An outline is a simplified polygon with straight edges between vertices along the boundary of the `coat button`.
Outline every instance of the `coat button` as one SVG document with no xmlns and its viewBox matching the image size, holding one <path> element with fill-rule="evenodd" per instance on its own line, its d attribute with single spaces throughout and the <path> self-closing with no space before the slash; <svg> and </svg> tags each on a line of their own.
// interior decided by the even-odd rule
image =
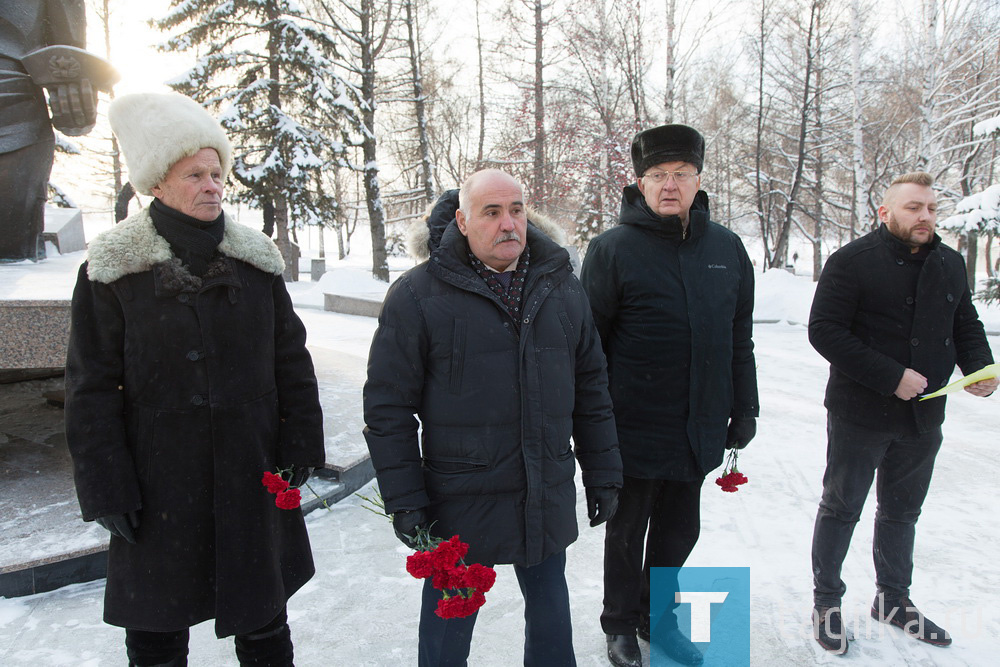
<svg viewBox="0 0 1000 667">
<path fill-rule="evenodd" d="M 951 346 L 950 345 L 951 343 L 950 338 L 945 338 L 944 343 L 945 347 Z"/>
<path fill-rule="evenodd" d="M 914 299 L 911 295 L 911 297 L 907 297 L 905 301 L 907 305 L 911 305 L 914 303 Z"/>
<path fill-rule="evenodd" d="M 205 402 L 205 398 L 200 395 L 195 395 L 191 397 L 190 401 L 192 405 L 199 406 L 203 405 Z"/>
<path fill-rule="evenodd" d="M 524 318 L 523 323 L 525 324 L 529 324 L 530 322 L 530 318 Z"/>
<path fill-rule="evenodd" d="M 185 304 L 189 302 L 189 296 L 186 294 L 179 294 L 177 298 L 178 301 Z"/>
<path fill-rule="evenodd" d="M 900 266 L 904 265 L 904 260 L 897 258 L 896 261 L 897 265 L 901 265 Z"/>
<path fill-rule="evenodd" d="M 187 353 L 186 358 L 191 361 L 197 361 L 203 357 L 200 352 L 196 350 L 192 350 Z"/>
<path fill-rule="evenodd" d="M 949 293 L 949 294 L 946 295 L 946 300 L 950 303 L 954 301 L 954 299 L 953 295 Z"/>
<path fill-rule="evenodd" d="M 910 340 L 911 345 L 915 347 L 919 345 L 919 339 L 915 337 Z"/>
</svg>

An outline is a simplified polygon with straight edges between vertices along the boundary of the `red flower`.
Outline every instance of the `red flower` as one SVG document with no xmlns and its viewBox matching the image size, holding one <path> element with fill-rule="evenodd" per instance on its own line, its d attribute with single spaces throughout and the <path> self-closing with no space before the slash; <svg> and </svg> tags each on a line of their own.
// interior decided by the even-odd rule
<svg viewBox="0 0 1000 667">
<path fill-rule="evenodd" d="M 269 472 L 263 472 L 262 483 L 270 493 L 277 494 L 288 489 L 289 483 L 280 476 Z"/>
<path fill-rule="evenodd" d="M 461 582 L 460 587 L 465 588 L 474 588 L 478 592 L 483 594 L 489 591 L 495 583 L 496 577 L 496 572 L 491 568 L 486 567 L 478 563 L 474 563 L 468 567 Z"/>
<path fill-rule="evenodd" d="M 407 557 L 406 565 L 406 569 L 409 574 L 415 578 L 422 579 L 432 576 L 434 572 L 432 556 L 432 552 L 423 551 L 419 551 Z"/>
<path fill-rule="evenodd" d="M 465 573 L 467 568 L 463 565 L 435 568 L 433 575 L 432 584 L 434 588 L 438 590 L 455 589 L 461 588 Z"/>
<path fill-rule="evenodd" d="M 300 507 L 301 503 L 301 494 L 299 488 L 294 488 L 278 492 L 275 501 L 275 505 L 280 509 L 290 510 Z"/>
<path fill-rule="evenodd" d="M 440 543 L 433 553 L 435 568 L 442 569 L 454 566 L 456 562 L 465 556 L 468 550 L 469 545 L 460 541 L 459 536 L 457 534 L 448 540 Z"/>
<path fill-rule="evenodd" d="M 485 604 L 485 596 L 481 593 L 475 592 L 468 598 L 458 595 L 439 600 L 435 613 L 440 617 L 445 619 L 466 617 L 476 613 L 477 610 Z"/>
</svg>

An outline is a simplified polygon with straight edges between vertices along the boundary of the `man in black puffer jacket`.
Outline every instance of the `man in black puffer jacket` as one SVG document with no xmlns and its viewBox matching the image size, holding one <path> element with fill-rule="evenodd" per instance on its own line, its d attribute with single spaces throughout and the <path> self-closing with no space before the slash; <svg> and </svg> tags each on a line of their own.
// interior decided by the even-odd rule
<svg viewBox="0 0 1000 667">
<path fill-rule="evenodd" d="M 513 565 L 525 598 L 525 665 L 575 665 L 565 573 L 566 549 L 577 537 L 574 450 L 582 469 L 591 525 L 600 524 L 615 512 L 621 469 L 603 354 L 583 289 L 572 273 L 568 253 L 528 220 L 521 187 L 508 174 L 490 169 L 471 176 L 462 187 L 457 211 L 454 191 L 443 196 L 429 218 L 431 243 L 429 259 L 404 274 L 389 288 L 372 344 L 364 394 L 365 434 L 387 513 L 392 513 L 397 536 L 410 547 L 418 526 L 446 539 L 456 534 L 470 546 L 466 562 Z M 434 614 L 441 593 L 426 580 L 419 633 L 419 665 L 466 665 L 476 616 L 444 620 Z"/>
<path fill-rule="evenodd" d="M 639 133 L 632 144 L 632 159 L 638 182 L 624 189 L 619 225 L 592 240 L 580 276 L 589 297 L 608 362 L 610 387 L 624 468 L 624 481 L 618 514 L 607 524 L 605 551 L 605 596 L 601 624 L 608 637 L 608 656 L 615 665 L 642 666 L 636 635 L 649 640 L 649 567 L 681 567 L 696 544 L 700 529 L 700 490 L 706 474 L 722 464 L 724 447 L 744 447 L 755 434 L 758 400 L 752 339 L 753 269 L 739 236 L 709 220 L 707 197 L 699 188 L 705 145 L 700 133 L 684 125 L 666 125 Z M 678 629 L 676 615 L 665 613 L 657 634 L 670 657 L 684 664 L 700 664 L 703 656 Z M 643 540 L 649 527 L 643 566 Z"/>
</svg>

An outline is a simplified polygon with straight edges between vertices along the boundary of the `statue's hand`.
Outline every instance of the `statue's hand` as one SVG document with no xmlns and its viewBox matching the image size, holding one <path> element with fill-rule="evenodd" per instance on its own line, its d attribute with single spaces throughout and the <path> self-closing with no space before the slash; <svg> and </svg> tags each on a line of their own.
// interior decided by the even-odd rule
<svg viewBox="0 0 1000 667">
<path fill-rule="evenodd" d="M 96 125 L 96 93 L 93 89 L 89 79 L 82 79 L 76 81 L 47 86 L 49 105 L 51 110 L 53 126 L 61 132 L 69 136 L 81 136 L 86 134 Z"/>
</svg>

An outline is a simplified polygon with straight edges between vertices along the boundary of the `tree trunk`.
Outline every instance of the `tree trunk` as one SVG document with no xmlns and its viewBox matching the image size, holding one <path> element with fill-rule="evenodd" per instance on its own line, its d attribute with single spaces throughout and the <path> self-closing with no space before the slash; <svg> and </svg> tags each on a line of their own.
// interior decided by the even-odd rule
<svg viewBox="0 0 1000 667">
<path fill-rule="evenodd" d="M 675 32 L 676 0 L 666 0 L 666 72 L 665 95 L 665 123 L 672 123 L 674 118 L 675 94 L 674 90 L 676 73 L 676 41 Z"/>
<path fill-rule="evenodd" d="M 363 111 L 364 134 L 362 146 L 364 161 L 364 188 L 366 197 L 372 243 L 373 266 L 372 271 L 375 278 L 384 282 L 389 282 L 386 244 L 385 213 L 381 197 L 376 149 L 377 140 L 375 130 L 375 69 L 374 0 L 362 0 L 361 23 L 362 84 L 361 88 L 363 100 L 365 104 Z"/>
<path fill-rule="evenodd" d="M 413 88 L 415 111 L 418 135 L 418 139 L 425 198 L 428 203 L 432 203 L 435 198 L 435 191 L 429 141 L 427 132 L 426 105 L 423 89 L 423 84 L 419 43 L 419 35 L 416 22 L 416 17 L 413 11 L 413 0 L 406 0 L 406 21 L 408 37 L 408 47 Z"/>
<path fill-rule="evenodd" d="M 479 8 L 479 0 L 476 0 L 476 33 L 478 65 L 479 118 L 479 131 L 477 155 L 475 169 L 479 170 L 483 168 L 485 132 L 486 123 L 485 86 L 484 77 L 483 54 L 483 43 L 481 33 L 481 28 Z"/>
<path fill-rule="evenodd" d="M 546 146 L 545 121 L 543 62 L 543 46 L 544 24 L 542 16 L 543 6 L 542 0 L 535 0 L 534 5 L 535 48 L 534 87 L 534 117 L 535 129 L 534 144 L 532 197 L 536 206 L 544 212 L 547 208 L 547 201 L 545 151 Z"/>
<path fill-rule="evenodd" d="M 867 191 L 867 177 L 864 161 L 863 110 L 861 98 L 861 60 L 862 56 L 861 33 L 861 0 L 851 0 L 851 78 L 852 100 L 852 197 L 850 221 L 850 240 L 857 238 L 867 216 L 867 211 L 863 196 Z"/>
</svg>

